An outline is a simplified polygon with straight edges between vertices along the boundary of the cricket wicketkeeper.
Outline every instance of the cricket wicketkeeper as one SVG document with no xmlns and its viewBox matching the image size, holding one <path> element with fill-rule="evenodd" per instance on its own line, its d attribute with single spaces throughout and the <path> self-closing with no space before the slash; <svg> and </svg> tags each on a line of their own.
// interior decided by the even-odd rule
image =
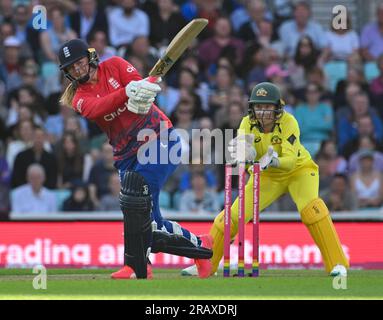
<svg viewBox="0 0 383 320">
<path fill-rule="evenodd" d="M 62 97 L 62 102 L 72 108 L 83 117 L 95 122 L 107 136 L 113 148 L 115 166 L 120 175 L 121 189 L 119 198 L 124 222 L 124 267 L 111 275 L 113 279 L 152 278 L 152 272 L 148 257 L 150 252 L 161 252 L 194 258 L 201 278 L 207 277 L 211 268 L 210 260 L 211 252 L 207 237 L 203 235 L 197 236 L 177 223 L 163 218 L 159 206 L 159 194 L 162 187 L 177 165 L 172 163 L 161 163 L 160 155 L 165 154 L 169 160 L 169 153 L 172 147 L 181 143 L 179 137 L 174 141 L 159 139 L 162 131 L 167 130 L 167 138 L 173 131 L 173 125 L 163 112 L 154 103 L 155 97 L 161 89 L 158 84 L 149 82 L 148 79 L 144 79 L 130 63 L 119 57 L 113 57 L 99 64 L 97 52 L 80 39 L 74 39 L 63 44 L 58 53 L 60 68 L 70 82 Z M 144 143 L 150 143 L 157 150 L 154 163 L 140 163 L 137 153 Z M 150 137 L 148 142 L 138 140 L 138 133 L 144 129 L 151 129 L 155 134 Z M 165 129 L 161 129 L 161 122 L 166 124 Z"/>
<path fill-rule="evenodd" d="M 244 117 L 241 123 L 239 135 L 229 143 L 229 151 L 233 159 L 237 161 L 259 161 L 261 170 L 260 181 L 260 196 L 259 211 L 263 210 L 288 191 L 294 201 L 301 216 L 302 221 L 307 227 L 313 239 L 321 251 L 326 271 L 332 275 L 346 275 L 349 264 L 342 248 L 327 207 L 323 200 L 318 196 L 319 182 L 319 176 L 318 167 L 312 159 L 309 153 L 300 142 L 300 130 L 296 119 L 283 109 L 284 104 L 278 87 L 271 83 L 263 82 L 253 88 L 249 102 L 248 116 Z M 214 238 L 212 264 L 212 275 L 216 271 L 223 255 L 224 237 L 224 212 L 222 211 L 215 219 L 209 234 Z M 246 222 L 252 220 L 253 192 L 253 175 L 251 175 L 245 189 L 246 206 L 245 210 Z M 238 197 L 232 205 L 231 238 L 235 237 L 238 231 Z M 238 152 L 240 143 L 243 152 Z"/>
</svg>

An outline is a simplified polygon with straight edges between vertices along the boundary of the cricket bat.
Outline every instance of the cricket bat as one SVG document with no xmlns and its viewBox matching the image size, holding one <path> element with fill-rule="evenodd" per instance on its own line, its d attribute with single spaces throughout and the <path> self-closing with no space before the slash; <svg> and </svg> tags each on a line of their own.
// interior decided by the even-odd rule
<svg viewBox="0 0 383 320">
<path fill-rule="evenodd" d="M 205 27 L 208 23 L 207 19 L 198 18 L 193 20 L 180 30 L 168 46 L 163 56 L 159 59 L 151 70 L 150 69 L 148 80 L 155 83 L 158 77 L 163 77 L 169 70 L 178 59 L 189 46 L 192 42 Z"/>
</svg>

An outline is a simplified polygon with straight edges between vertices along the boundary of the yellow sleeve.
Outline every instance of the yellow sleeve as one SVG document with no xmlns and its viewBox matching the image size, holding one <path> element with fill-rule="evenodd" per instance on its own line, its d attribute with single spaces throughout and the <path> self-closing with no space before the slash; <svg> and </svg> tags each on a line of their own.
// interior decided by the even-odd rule
<svg viewBox="0 0 383 320">
<path fill-rule="evenodd" d="M 285 171 L 289 171 L 295 168 L 298 156 L 299 149 L 300 143 L 300 132 L 298 124 L 295 118 L 291 116 L 283 125 L 282 134 L 281 153 L 278 159 L 279 161 L 279 166 L 278 168 Z"/>
<path fill-rule="evenodd" d="M 240 130 L 238 131 L 245 134 L 249 134 L 250 133 L 250 129 L 248 116 L 247 116 L 243 118 L 240 125 L 238 130 Z"/>
</svg>

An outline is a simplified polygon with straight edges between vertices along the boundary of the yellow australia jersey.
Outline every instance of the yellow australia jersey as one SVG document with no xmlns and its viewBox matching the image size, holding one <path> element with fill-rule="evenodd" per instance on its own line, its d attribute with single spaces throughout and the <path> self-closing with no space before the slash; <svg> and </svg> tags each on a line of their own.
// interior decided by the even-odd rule
<svg viewBox="0 0 383 320">
<path fill-rule="evenodd" d="M 284 111 L 282 115 L 275 123 L 275 125 L 272 131 L 268 133 L 263 133 L 261 127 L 255 122 L 250 122 L 249 116 L 244 117 L 240 125 L 240 129 L 239 134 L 255 134 L 254 145 L 257 153 L 256 160 L 259 160 L 267 151 L 271 144 L 278 155 L 280 166 L 277 168 L 270 167 L 262 173 L 288 173 L 302 166 L 312 159 L 309 153 L 300 142 L 300 130 L 297 121 L 294 116 Z"/>
</svg>

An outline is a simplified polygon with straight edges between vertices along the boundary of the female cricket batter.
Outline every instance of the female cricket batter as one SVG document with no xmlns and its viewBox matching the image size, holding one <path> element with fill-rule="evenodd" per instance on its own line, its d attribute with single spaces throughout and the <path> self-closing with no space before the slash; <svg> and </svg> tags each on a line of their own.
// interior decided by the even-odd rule
<svg viewBox="0 0 383 320">
<path fill-rule="evenodd" d="M 159 191 L 176 167 L 173 163 L 160 164 L 159 154 L 164 151 L 168 155 L 170 149 L 181 141 L 159 140 L 160 128 L 168 131 L 169 136 L 173 129 L 171 122 L 161 110 L 153 103 L 157 93 L 161 90 L 159 85 L 142 78 L 134 67 L 122 58 L 114 57 L 99 64 L 97 52 L 80 39 L 69 40 L 62 46 L 58 54 L 60 68 L 71 82 L 63 94 L 61 101 L 89 120 L 94 121 L 106 133 L 113 148 L 115 165 L 119 172 L 121 183 L 120 204 L 124 218 L 124 267 L 111 276 L 117 279 L 152 278 L 151 269 L 146 259 L 150 252 L 165 252 L 195 258 L 200 277 L 209 276 L 211 251 L 203 247 L 209 247 L 209 243 L 202 244 L 205 238 L 196 236 L 175 222 L 164 220 L 161 215 L 159 205 Z M 149 143 L 157 145 L 156 161 L 141 165 L 136 153 L 145 142 L 137 139 L 140 129 L 151 129 L 156 133 L 149 138 Z M 165 123 L 164 128 L 159 122 Z"/>
<path fill-rule="evenodd" d="M 300 213 L 302 221 L 307 227 L 311 235 L 321 252 L 326 271 L 334 276 L 339 275 L 345 276 L 349 266 L 330 216 L 329 211 L 322 199 L 318 197 L 319 181 L 318 167 L 311 158 L 309 153 L 300 142 L 300 133 L 297 121 L 293 116 L 283 110 L 284 103 L 281 97 L 278 87 L 271 83 L 263 82 L 253 88 L 249 102 L 249 115 L 243 118 L 237 138 L 231 141 L 228 148 L 234 161 L 249 161 L 258 160 L 261 168 L 260 183 L 260 197 L 259 210 L 261 211 L 270 205 L 282 195 L 289 192 Z M 216 272 L 223 253 L 224 212 L 222 211 L 216 218 L 210 231 L 213 241 L 212 274 Z M 253 174 L 250 178 L 245 188 L 246 210 L 245 208 L 246 223 L 252 219 L 253 194 Z M 238 197 L 232 205 L 232 218 L 231 238 L 235 237 L 238 231 Z M 247 141 L 241 149 L 246 151 L 239 154 L 237 146 L 240 139 Z M 183 270 L 183 274 L 192 274 L 194 268 L 190 267 Z"/>
</svg>

